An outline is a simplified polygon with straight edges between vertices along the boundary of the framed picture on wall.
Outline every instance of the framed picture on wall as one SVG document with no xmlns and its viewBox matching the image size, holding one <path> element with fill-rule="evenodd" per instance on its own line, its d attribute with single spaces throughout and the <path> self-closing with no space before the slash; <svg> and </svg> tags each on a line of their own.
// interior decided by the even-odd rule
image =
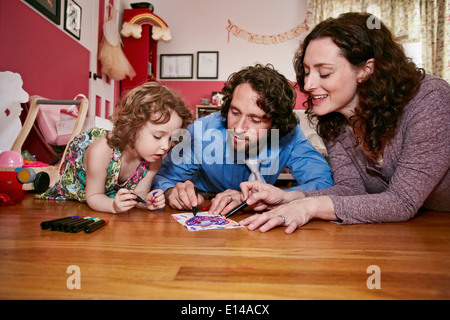
<svg viewBox="0 0 450 320">
<path fill-rule="evenodd" d="M 60 22 L 60 6 L 61 0 L 24 0 L 28 3 L 35 8 L 41 13 L 52 21 L 59 26 Z"/>
<path fill-rule="evenodd" d="M 64 29 L 70 33 L 71 35 L 80 40 L 81 34 L 81 28 L 82 8 L 73 0 L 66 0 L 65 9 L 65 14 Z"/>
<path fill-rule="evenodd" d="M 198 51 L 197 54 L 197 79 L 218 79 L 218 73 L 219 51 Z"/>
<path fill-rule="evenodd" d="M 160 54 L 160 79 L 193 79 L 193 54 Z"/>
</svg>

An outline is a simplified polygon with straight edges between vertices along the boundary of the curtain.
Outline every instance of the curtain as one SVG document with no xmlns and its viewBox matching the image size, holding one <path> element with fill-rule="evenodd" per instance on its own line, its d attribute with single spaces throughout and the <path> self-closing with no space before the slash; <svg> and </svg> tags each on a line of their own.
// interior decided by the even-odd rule
<svg viewBox="0 0 450 320">
<path fill-rule="evenodd" d="M 348 12 L 367 12 L 373 14 L 386 24 L 398 40 L 404 43 L 420 42 L 422 47 L 422 58 L 423 68 L 429 73 L 442 78 L 450 83 L 450 17 L 448 0 L 341 0 L 337 1 L 333 0 L 307 0 L 307 15 L 306 17 L 308 29 L 312 30 L 316 24 L 330 17 L 338 17 L 341 13 Z"/>
<path fill-rule="evenodd" d="M 421 1 L 420 13 L 422 29 L 421 30 L 422 56 L 424 66 L 426 71 L 442 78 L 450 82 L 450 25 L 449 20 L 450 18 L 448 0 L 435 0 L 433 1 Z"/>
</svg>

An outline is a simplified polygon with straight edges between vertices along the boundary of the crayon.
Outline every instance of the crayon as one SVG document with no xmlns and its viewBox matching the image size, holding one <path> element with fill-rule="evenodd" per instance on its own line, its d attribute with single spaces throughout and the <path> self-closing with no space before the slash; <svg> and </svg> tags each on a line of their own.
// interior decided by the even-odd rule
<svg viewBox="0 0 450 320">
<path fill-rule="evenodd" d="M 109 219 L 105 218 L 106 219 L 100 219 L 100 220 L 88 225 L 84 228 L 84 232 L 87 233 L 91 233 L 109 223 Z"/>
<path fill-rule="evenodd" d="M 50 220 L 45 221 L 41 222 L 40 227 L 43 230 L 49 229 L 51 224 L 54 223 L 62 221 L 72 219 L 80 217 L 76 215 L 77 216 L 73 216 L 61 218 Z"/>
</svg>

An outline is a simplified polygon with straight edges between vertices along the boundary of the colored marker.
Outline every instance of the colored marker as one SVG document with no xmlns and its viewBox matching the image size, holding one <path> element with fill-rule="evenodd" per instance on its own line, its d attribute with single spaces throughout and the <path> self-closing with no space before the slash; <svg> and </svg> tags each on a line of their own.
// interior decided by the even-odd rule
<svg viewBox="0 0 450 320">
<path fill-rule="evenodd" d="M 246 201 L 243 202 L 229 212 L 225 217 L 228 218 L 235 214 L 241 210 L 242 210 L 248 206 Z"/>
<path fill-rule="evenodd" d="M 192 207 L 193 216 L 195 217 L 197 213 L 198 209 L 198 206 L 193 207 L 195 206 Z M 195 194 L 198 201 L 198 191 L 197 187 L 194 186 Z"/>
<path fill-rule="evenodd" d="M 70 232 L 72 233 L 76 233 L 84 229 L 85 227 L 98 221 L 102 219 L 99 218 L 90 218 L 92 219 L 88 219 L 88 220 L 78 224 L 72 225 L 70 227 Z"/>
<path fill-rule="evenodd" d="M 86 216 L 80 216 L 71 220 L 65 221 L 61 221 L 51 225 L 51 227 L 50 227 L 52 231 L 63 231 L 63 228 L 65 224 L 69 224 L 78 221 L 78 219 L 81 219 L 85 217 Z"/>
<path fill-rule="evenodd" d="M 90 224 L 84 228 L 84 232 L 87 233 L 91 233 L 109 223 L 109 219 L 105 218 L 106 219 L 100 219 L 100 220 L 95 222 L 91 224 Z"/>
<path fill-rule="evenodd" d="M 49 229 L 51 224 L 54 223 L 66 220 L 73 219 L 78 217 L 80 216 L 69 216 L 71 217 L 67 217 L 50 220 L 45 221 L 41 222 L 40 227 L 43 230 Z"/>
<path fill-rule="evenodd" d="M 71 232 L 72 228 L 80 225 L 84 225 L 88 222 L 94 220 L 92 219 L 96 219 L 93 217 L 86 217 L 82 219 L 79 219 L 79 221 L 73 223 L 67 224 L 64 226 L 63 231 L 66 232 Z"/>
<path fill-rule="evenodd" d="M 92 217 L 87 216 L 77 220 L 68 222 L 63 224 L 63 226 L 61 231 L 68 232 L 70 232 L 70 227 L 73 225 L 77 225 L 81 223 L 83 223 L 87 220 L 92 219 L 94 218 Z"/>
<path fill-rule="evenodd" d="M 142 203 L 146 204 L 147 202 L 140 197 L 140 196 L 133 192 L 131 193 L 133 194 L 137 197 L 136 198 L 135 200 Z"/>
<path fill-rule="evenodd" d="M 78 219 L 81 217 L 79 216 L 74 216 L 72 217 L 74 218 L 70 217 L 71 219 L 64 220 L 53 222 L 50 223 L 49 226 L 52 231 L 57 231 L 59 225 L 67 221 L 67 222 L 73 220 Z"/>
<path fill-rule="evenodd" d="M 132 194 L 136 196 L 136 199 L 135 200 L 142 203 L 146 204 L 147 202 L 144 200 L 138 195 L 129 189 L 127 188 L 124 189 L 130 190 Z M 114 186 L 114 190 L 118 191 L 118 190 L 123 187 L 121 187 L 116 185 Z"/>
</svg>

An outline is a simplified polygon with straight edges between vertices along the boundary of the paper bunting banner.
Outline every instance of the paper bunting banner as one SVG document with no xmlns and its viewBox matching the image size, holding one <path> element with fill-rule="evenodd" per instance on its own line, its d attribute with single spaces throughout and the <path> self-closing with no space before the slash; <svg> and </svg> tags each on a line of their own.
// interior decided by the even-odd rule
<svg viewBox="0 0 450 320">
<path fill-rule="evenodd" d="M 282 33 L 274 35 L 261 35 L 249 32 L 239 27 L 233 23 L 229 19 L 226 29 L 228 32 L 228 43 L 230 40 L 230 33 L 240 38 L 249 42 L 260 44 L 276 44 L 291 40 L 300 35 L 304 33 L 308 30 L 306 23 L 306 20 L 302 23 L 292 29 Z"/>
</svg>

